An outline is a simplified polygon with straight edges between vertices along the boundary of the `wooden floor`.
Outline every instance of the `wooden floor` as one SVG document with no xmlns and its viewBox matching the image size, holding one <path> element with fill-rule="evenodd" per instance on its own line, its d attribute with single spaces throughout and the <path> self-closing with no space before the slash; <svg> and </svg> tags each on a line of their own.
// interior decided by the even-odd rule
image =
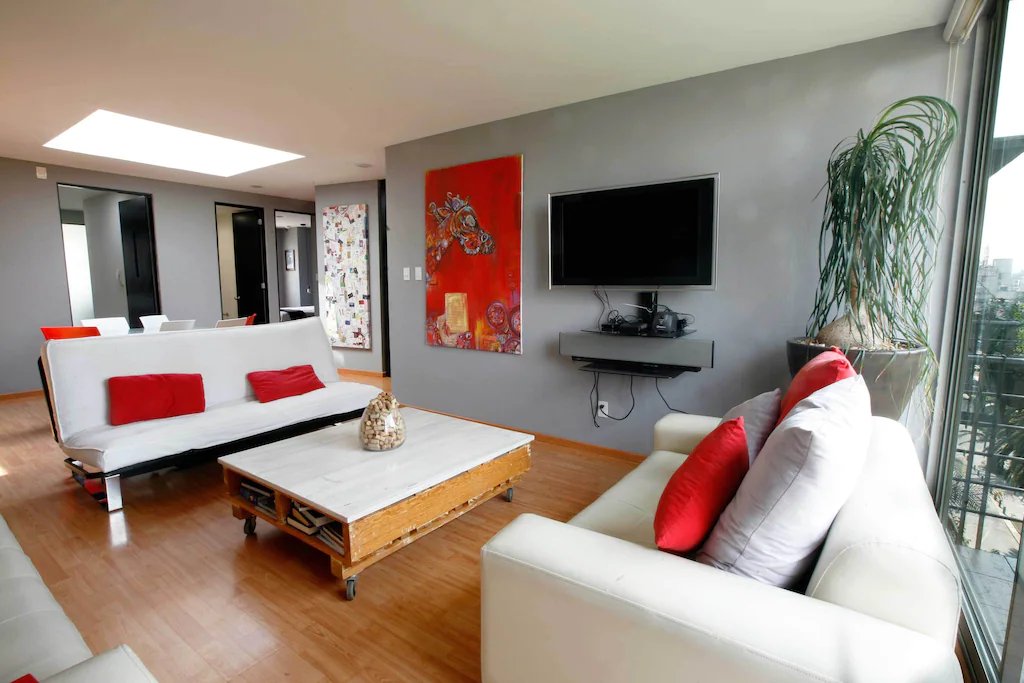
<svg viewBox="0 0 1024 683">
<path fill-rule="evenodd" d="M 357 600 L 344 602 L 338 582 L 330 575 L 328 558 L 282 532 L 260 523 L 254 537 L 245 537 L 222 492 L 220 467 L 214 463 L 131 478 L 123 482 L 124 511 L 109 515 L 70 479 L 51 435 L 43 399 L 29 398 L 0 403 L 0 511 L 47 583 L 95 653 L 128 643 L 162 683 L 183 681 L 316 682 L 442 681 L 448 683 L 479 680 L 479 549 L 489 538 L 524 511 L 566 521 L 635 466 L 631 462 L 546 443 L 534 443 L 532 469 L 517 488 L 514 503 L 493 499 L 367 570 L 360 576 Z"/>
</svg>

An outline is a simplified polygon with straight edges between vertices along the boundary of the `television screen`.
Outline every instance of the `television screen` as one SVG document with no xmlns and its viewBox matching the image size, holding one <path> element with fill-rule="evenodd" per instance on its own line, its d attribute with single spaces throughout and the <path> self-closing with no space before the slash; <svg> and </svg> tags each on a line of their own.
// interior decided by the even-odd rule
<svg viewBox="0 0 1024 683">
<path fill-rule="evenodd" d="M 615 286 L 641 289 L 676 286 L 714 287 L 715 247 L 715 205 L 716 177 L 712 176 L 647 185 L 551 195 L 549 199 L 551 285 Z"/>
</svg>

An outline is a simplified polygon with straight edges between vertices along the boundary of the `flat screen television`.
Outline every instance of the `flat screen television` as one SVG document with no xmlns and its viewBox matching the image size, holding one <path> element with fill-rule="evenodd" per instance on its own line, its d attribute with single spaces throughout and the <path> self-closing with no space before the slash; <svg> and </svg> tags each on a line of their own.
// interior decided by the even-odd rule
<svg viewBox="0 0 1024 683">
<path fill-rule="evenodd" d="M 549 195 L 550 282 L 551 287 L 579 285 L 644 290 L 687 287 L 714 289 L 716 273 L 717 174 L 650 184 Z"/>
</svg>

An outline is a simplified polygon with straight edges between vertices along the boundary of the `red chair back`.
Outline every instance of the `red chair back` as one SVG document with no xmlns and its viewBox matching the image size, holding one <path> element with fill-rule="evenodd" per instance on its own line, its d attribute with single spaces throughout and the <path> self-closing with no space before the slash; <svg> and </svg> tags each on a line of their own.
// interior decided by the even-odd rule
<svg viewBox="0 0 1024 683">
<path fill-rule="evenodd" d="M 71 327 L 65 326 L 63 327 L 42 327 L 40 328 L 45 340 L 68 339 L 101 336 L 97 327 L 85 327 L 79 326 Z"/>
<path fill-rule="evenodd" d="M 254 325 L 256 317 L 255 313 L 248 316 L 247 316 L 245 325 L 249 326 Z"/>
</svg>

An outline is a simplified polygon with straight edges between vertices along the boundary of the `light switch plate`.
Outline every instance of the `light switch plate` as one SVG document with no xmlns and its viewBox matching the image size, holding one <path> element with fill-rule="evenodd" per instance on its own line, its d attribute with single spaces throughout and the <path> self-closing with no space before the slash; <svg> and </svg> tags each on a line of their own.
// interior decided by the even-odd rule
<svg viewBox="0 0 1024 683">
<path fill-rule="evenodd" d="M 415 268 L 415 279 L 418 280 L 422 280 L 423 278 L 423 272 L 422 267 L 418 266 L 416 267 Z"/>
<path fill-rule="evenodd" d="M 410 268 L 408 267 L 404 267 L 403 270 L 403 278 L 406 282 L 410 280 Z"/>
</svg>

